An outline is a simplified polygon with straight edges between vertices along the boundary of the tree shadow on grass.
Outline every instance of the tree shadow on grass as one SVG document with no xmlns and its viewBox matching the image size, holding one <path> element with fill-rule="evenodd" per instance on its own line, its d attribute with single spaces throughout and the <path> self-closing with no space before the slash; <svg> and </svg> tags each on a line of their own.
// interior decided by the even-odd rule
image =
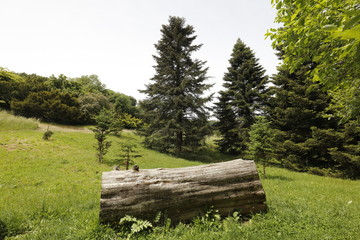
<svg viewBox="0 0 360 240">
<path fill-rule="evenodd" d="M 219 152 L 214 144 L 210 140 L 209 143 L 201 150 L 194 152 L 185 152 L 181 154 L 158 152 L 162 154 L 167 154 L 170 156 L 180 158 L 191 161 L 202 162 L 200 163 L 208 164 L 222 162 L 241 158 L 236 155 L 227 154 Z M 133 142 L 138 145 L 140 149 L 143 148 L 157 151 L 154 149 L 148 148 L 144 146 L 142 137 L 137 134 L 136 131 L 128 131 L 120 134 L 118 136 L 114 136 L 114 146 L 116 145 L 120 145 L 123 143 Z M 109 166 L 113 166 L 117 165 L 117 160 L 112 159 L 108 156 L 104 163 Z M 117 143 L 115 145 L 115 140 Z"/>
<path fill-rule="evenodd" d="M 293 179 L 291 178 L 279 175 L 266 175 L 266 179 L 273 180 L 288 181 L 293 181 Z"/>
<path fill-rule="evenodd" d="M 176 156 L 190 161 L 196 161 L 201 162 L 206 164 L 222 162 L 232 160 L 240 158 L 239 157 L 235 155 L 225 154 L 213 149 L 208 148 L 197 152 L 189 153 L 184 153 Z"/>
</svg>

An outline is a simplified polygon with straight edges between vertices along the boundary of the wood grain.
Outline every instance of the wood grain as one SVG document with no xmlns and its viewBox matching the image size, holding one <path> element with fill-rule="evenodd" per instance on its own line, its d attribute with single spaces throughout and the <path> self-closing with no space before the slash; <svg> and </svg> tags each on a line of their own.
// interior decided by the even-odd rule
<svg viewBox="0 0 360 240">
<path fill-rule="evenodd" d="M 265 193 L 261 184 L 255 163 L 251 161 L 241 159 L 226 162 L 182 168 L 164 169 L 146 169 L 136 172 L 131 170 L 123 171 L 116 171 L 104 172 L 102 178 L 102 187 L 100 205 L 100 222 L 105 223 L 112 224 L 117 222 L 126 215 L 130 215 L 139 218 L 152 220 L 159 211 L 163 212 L 174 222 L 186 222 L 190 221 L 195 217 L 204 213 L 208 207 L 213 207 L 218 210 L 222 216 L 226 216 L 235 211 L 240 211 L 242 215 L 266 211 L 266 200 Z"/>
</svg>

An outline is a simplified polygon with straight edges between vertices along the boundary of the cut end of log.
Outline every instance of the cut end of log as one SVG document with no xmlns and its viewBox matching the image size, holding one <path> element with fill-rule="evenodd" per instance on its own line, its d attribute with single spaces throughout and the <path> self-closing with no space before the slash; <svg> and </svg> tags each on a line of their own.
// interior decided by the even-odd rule
<svg viewBox="0 0 360 240">
<path fill-rule="evenodd" d="M 153 220 L 156 215 L 161 212 L 171 219 L 173 223 L 180 222 L 190 222 L 194 217 L 205 214 L 207 208 L 213 207 L 218 210 L 220 215 L 224 216 L 228 216 L 236 211 L 244 215 L 262 212 L 267 210 L 265 193 L 261 184 L 255 163 L 249 160 L 235 160 L 226 162 L 190 167 L 166 169 L 164 168 L 121 171 L 116 171 L 104 172 L 102 178 L 102 187 L 100 203 L 100 219 L 101 223 L 110 224 L 118 223 L 123 216 L 130 215 L 142 219 Z"/>
</svg>

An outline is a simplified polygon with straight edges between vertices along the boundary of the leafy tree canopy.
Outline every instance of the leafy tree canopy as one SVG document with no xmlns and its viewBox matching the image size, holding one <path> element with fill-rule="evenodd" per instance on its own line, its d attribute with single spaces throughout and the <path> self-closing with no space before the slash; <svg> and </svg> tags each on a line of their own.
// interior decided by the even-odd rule
<svg viewBox="0 0 360 240">
<path fill-rule="evenodd" d="M 81 85 L 84 92 L 99 92 L 104 93 L 106 89 L 106 88 L 105 84 L 102 83 L 97 75 L 93 74 L 91 75 L 84 75 L 78 78 L 71 79 L 74 81 L 80 84 Z"/>
<path fill-rule="evenodd" d="M 273 47 L 284 51 L 284 64 L 290 71 L 294 71 L 300 67 L 304 62 L 313 62 L 317 65 L 314 70 L 310 72 L 314 81 L 319 81 L 326 87 L 331 90 L 333 95 L 338 98 L 335 104 L 335 109 L 345 109 L 345 111 L 338 111 L 338 114 L 346 120 L 358 116 L 360 111 L 360 98 L 359 94 L 360 84 L 360 5 L 357 0 L 285 0 L 272 0 L 272 4 L 276 7 L 277 11 L 276 21 L 284 26 L 277 29 L 271 29 L 267 34 L 273 41 Z M 341 98 L 345 93 L 348 98 Z"/>
<path fill-rule="evenodd" d="M 19 95 L 19 89 L 20 85 L 24 82 L 24 79 L 20 76 L 4 68 L 0 67 L 0 107 L 2 107 L 9 110 L 10 106 L 11 100 Z"/>
</svg>

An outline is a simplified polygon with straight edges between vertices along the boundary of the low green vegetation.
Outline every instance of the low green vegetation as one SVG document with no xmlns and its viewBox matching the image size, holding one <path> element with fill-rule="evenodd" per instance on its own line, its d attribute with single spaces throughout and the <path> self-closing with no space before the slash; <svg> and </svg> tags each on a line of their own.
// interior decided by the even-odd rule
<svg viewBox="0 0 360 240">
<path fill-rule="evenodd" d="M 116 156 L 124 143 L 133 142 L 137 144 L 137 150 L 142 156 L 135 160 L 140 169 L 162 167 L 166 168 L 191 166 L 231 158 L 225 155 L 215 154 L 211 146 L 200 153 L 199 161 L 192 161 L 143 148 L 142 138 L 131 131 L 125 131 L 119 136 L 110 135 L 109 139 L 113 143 L 102 164 L 97 161 L 94 146 L 96 142 L 91 131 L 74 131 L 70 132 L 54 131 L 54 135 L 47 141 L 42 140 L 43 132 L 37 130 L 1 131 L 0 146 L 0 238 L 13 239 L 125 239 L 131 235 L 133 239 L 288 239 L 356 239 L 360 233 L 360 207 L 359 200 L 360 182 L 348 180 L 322 177 L 271 167 L 267 168 L 267 178 L 261 179 L 267 196 L 268 213 L 255 215 L 249 221 L 242 221 L 237 215 L 223 220 L 216 215 L 216 211 L 187 225 L 171 226 L 168 222 L 161 226 L 151 225 L 145 222 L 137 221 L 133 231 L 118 233 L 106 226 L 99 225 L 98 220 L 101 185 L 101 175 L 103 171 L 110 171 L 117 163 Z"/>
<path fill-rule="evenodd" d="M 3 130 L 33 130 L 38 128 L 39 123 L 37 120 L 20 117 L 12 115 L 5 111 L 0 111 L 0 131 Z"/>
<path fill-rule="evenodd" d="M 110 151 L 102 164 L 97 161 L 96 152 L 93 147 L 96 142 L 92 133 L 74 132 L 55 132 L 54 136 L 47 142 L 42 139 L 43 133 L 39 131 L 24 130 L 20 131 L 2 131 L 0 142 L 0 164 L 1 168 L 0 177 L 0 221 L 6 225 L 7 236 L 17 236 L 17 239 L 84 239 L 97 227 L 98 223 L 99 202 L 101 186 L 101 175 L 103 171 L 110 171 L 116 163 L 115 152 Z M 139 152 L 143 153 L 143 157 L 137 159 L 137 164 L 142 168 L 192 166 L 201 162 L 193 162 L 164 155 L 139 147 Z M 110 136 L 114 149 L 119 149 L 121 144 L 130 140 L 141 142 L 140 138 L 133 133 L 123 133 L 121 137 Z"/>
</svg>

